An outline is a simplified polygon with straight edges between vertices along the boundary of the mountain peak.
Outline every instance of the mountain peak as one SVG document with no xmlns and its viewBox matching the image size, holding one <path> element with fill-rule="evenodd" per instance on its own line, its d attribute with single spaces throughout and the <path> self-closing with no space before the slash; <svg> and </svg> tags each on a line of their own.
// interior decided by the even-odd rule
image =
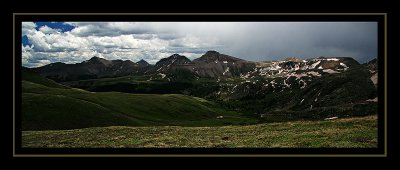
<svg viewBox="0 0 400 170">
<path fill-rule="evenodd" d="M 208 51 L 204 54 L 207 55 L 219 55 L 220 53 L 216 51 L 212 50 Z"/>
<path fill-rule="evenodd" d="M 244 60 L 234 57 L 228 55 L 222 54 L 216 51 L 207 51 L 206 53 L 199 58 L 195 59 L 194 62 L 198 62 L 199 61 L 209 63 L 217 61 L 227 62 L 244 61 Z"/>
<path fill-rule="evenodd" d="M 97 61 L 102 61 L 106 60 L 106 59 L 95 56 L 86 61 L 92 61 L 90 62 Z"/>
<path fill-rule="evenodd" d="M 180 57 L 182 55 L 176 54 L 172 54 L 174 55 L 169 56 L 173 58 Z"/>
<path fill-rule="evenodd" d="M 102 58 L 95 56 L 94 56 L 90 59 L 88 60 L 91 61 L 100 60 Z"/>
<path fill-rule="evenodd" d="M 187 62 L 191 62 L 190 59 L 189 59 L 185 56 L 177 54 L 174 54 L 170 56 L 171 57 L 161 59 L 160 61 L 163 60 L 168 60 L 173 62 L 180 61 Z"/>
<path fill-rule="evenodd" d="M 176 66 L 187 65 L 192 63 L 192 61 L 186 57 L 178 54 L 174 54 L 167 58 L 164 58 L 159 61 L 155 64 L 155 67 L 157 71 L 165 71 L 170 69 L 171 67 Z"/>
<path fill-rule="evenodd" d="M 375 58 L 366 63 L 369 64 L 377 64 L 378 60 L 377 62 L 377 58 Z"/>
<path fill-rule="evenodd" d="M 143 59 L 139 60 L 141 61 L 135 62 L 140 66 L 149 66 L 150 64 L 146 61 Z"/>
<path fill-rule="evenodd" d="M 108 65 L 112 64 L 112 61 L 110 61 L 106 59 L 95 56 L 93 57 L 86 62 L 91 63 L 98 64 L 100 63 L 104 65 Z"/>
</svg>

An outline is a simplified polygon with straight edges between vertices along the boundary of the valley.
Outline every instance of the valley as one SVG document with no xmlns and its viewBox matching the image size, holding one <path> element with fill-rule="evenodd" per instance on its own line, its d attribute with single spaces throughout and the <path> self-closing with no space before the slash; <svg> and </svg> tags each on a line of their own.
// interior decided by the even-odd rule
<svg viewBox="0 0 400 170">
<path fill-rule="evenodd" d="M 131 94 L 116 92 L 90 92 L 78 89 L 59 86 L 64 88 L 52 87 L 36 83 L 45 78 L 39 78 L 37 82 L 26 81 L 22 80 L 22 130 L 37 130 L 66 129 L 83 128 L 101 126 L 141 126 L 164 125 L 203 126 L 212 126 L 230 124 L 247 124 L 255 121 L 241 116 L 238 112 L 223 110 L 214 103 L 200 98 L 177 94 L 165 94 L 161 95 L 155 94 Z M 225 120 L 216 120 L 215 118 L 221 115 L 225 116 Z M 57 84 L 53 82 L 49 84 Z"/>
</svg>

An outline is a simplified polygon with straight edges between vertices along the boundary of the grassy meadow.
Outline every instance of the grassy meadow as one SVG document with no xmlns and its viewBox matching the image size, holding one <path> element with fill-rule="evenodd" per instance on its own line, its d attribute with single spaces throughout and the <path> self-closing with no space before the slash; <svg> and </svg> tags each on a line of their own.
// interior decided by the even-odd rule
<svg viewBox="0 0 400 170">
<path fill-rule="evenodd" d="M 228 148 L 235 148 L 239 147 L 252 148 L 377 148 L 377 116 L 369 116 L 365 117 L 339 119 L 327 121 L 300 121 L 273 123 L 241 126 L 236 125 L 230 126 L 201 127 L 163 126 L 141 127 L 114 126 L 108 127 L 97 127 L 69 130 L 26 131 L 22 131 L 22 147 L 33 148 L 140 148 Z"/>
</svg>

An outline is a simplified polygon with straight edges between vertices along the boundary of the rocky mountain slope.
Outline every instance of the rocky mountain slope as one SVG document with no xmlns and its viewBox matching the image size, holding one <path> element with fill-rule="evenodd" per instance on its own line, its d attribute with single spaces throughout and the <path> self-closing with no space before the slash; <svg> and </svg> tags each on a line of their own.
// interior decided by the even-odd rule
<svg viewBox="0 0 400 170">
<path fill-rule="evenodd" d="M 237 58 L 223 54 L 221 54 L 215 51 L 209 51 L 200 57 L 192 61 L 196 64 L 196 68 L 195 70 L 197 75 L 201 77 L 210 77 L 214 78 L 227 77 L 231 77 L 238 76 L 243 73 L 247 72 L 251 70 L 255 67 L 255 63 L 254 62 L 250 62 Z"/>
<path fill-rule="evenodd" d="M 81 63 L 73 64 L 67 64 L 58 62 L 50 64 L 40 67 L 36 68 L 32 68 L 33 71 L 38 73 L 43 76 L 56 81 L 59 82 L 76 80 L 91 79 L 107 77 L 115 77 L 128 75 L 134 73 L 139 74 L 139 65 L 129 60 L 121 61 L 123 60 L 108 60 L 101 58 L 95 56 L 89 60 L 85 61 Z"/>
</svg>

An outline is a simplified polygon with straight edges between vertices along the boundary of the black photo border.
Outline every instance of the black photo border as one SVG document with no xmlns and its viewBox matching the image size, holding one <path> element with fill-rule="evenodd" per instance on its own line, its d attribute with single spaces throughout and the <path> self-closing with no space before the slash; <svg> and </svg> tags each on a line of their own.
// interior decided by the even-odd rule
<svg viewBox="0 0 400 170">
<path fill-rule="evenodd" d="M 16 157 L 386 157 L 387 155 L 387 13 L 13 13 L 13 156 Z M 379 71 L 378 82 L 378 107 L 379 111 L 378 116 L 378 148 L 120 148 L 122 149 L 113 148 L 21 148 L 21 75 L 20 71 L 21 65 L 21 23 L 30 21 L 106 21 L 112 21 L 116 22 L 120 21 L 165 22 L 204 22 L 225 22 L 293 22 L 378 22 L 378 67 Z"/>
</svg>

